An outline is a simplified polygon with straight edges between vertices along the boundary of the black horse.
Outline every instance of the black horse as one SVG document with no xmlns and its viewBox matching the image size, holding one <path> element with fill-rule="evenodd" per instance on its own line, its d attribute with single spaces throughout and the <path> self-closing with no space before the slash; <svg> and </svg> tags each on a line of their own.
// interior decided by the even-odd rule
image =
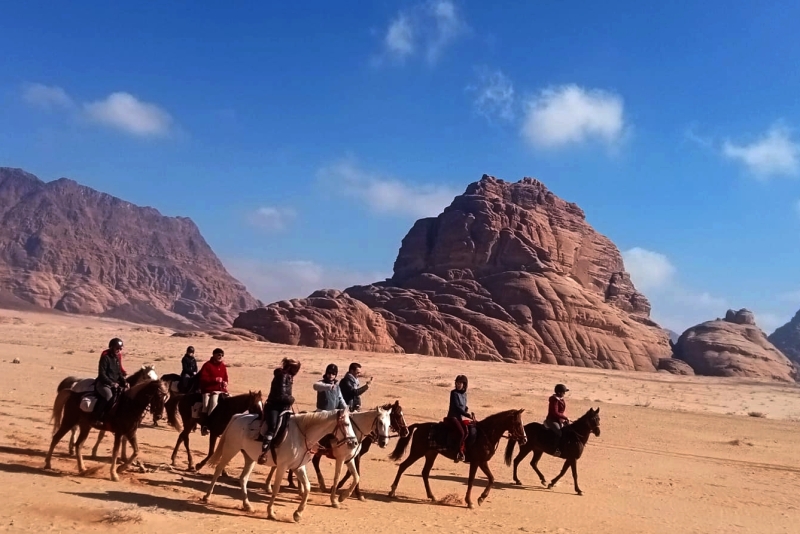
<svg viewBox="0 0 800 534">
<path fill-rule="evenodd" d="M 513 461 L 513 478 L 516 485 L 522 484 L 517 475 L 517 469 L 520 462 L 533 450 L 534 454 L 530 464 L 539 477 L 542 485 L 547 485 L 548 489 L 552 488 L 571 466 L 574 482 L 574 489 L 578 495 L 583 495 L 578 485 L 576 462 L 581 456 L 588 441 L 590 434 L 600 435 L 600 425 L 599 408 L 595 409 L 590 408 L 585 414 L 571 424 L 564 427 L 560 436 L 554 431 L 545 427 L 542 423 L 534 422 L 523 426 L 527 439 L 527 443 L 520 446 L 520 451 Z M 537 467 L 538 462 L 544 453 L 565 459 L 562 470 L 548 485 L 544 476 Z M 516 442 L 509 440 L 505 453 L 505 463 L 510 466 L 513 452 Z"/>
</svg>

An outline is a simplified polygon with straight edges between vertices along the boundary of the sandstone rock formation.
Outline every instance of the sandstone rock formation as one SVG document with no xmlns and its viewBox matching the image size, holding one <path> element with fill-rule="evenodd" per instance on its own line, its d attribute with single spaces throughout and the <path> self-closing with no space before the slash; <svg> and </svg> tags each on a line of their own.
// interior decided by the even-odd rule
<svg viewBox="0 0 800 534">
<path fill-rule="evenodd" d="M 685 362 L 676 358 L 660 358 L 657 369 L 660 371 L 664 371 L 673 374 L 678 375 L 691 376 L 695 375 L 694 369 Z"/>
<path fill-rule="evenodd" d="M 650 305 L 646 298 L 636 290 L 624 268 L 620 252 L 610 240 L 593 229 L 578 206 L 558 198 L 540 182 L 529 177 L 512 184 L 487 175 L 473 184 L 437 217 L 418 220 L 403 239 L 391 280 L 339 291 L 317 291 L 308 298 L 277 302 L 239 315 L 233 326 L 248 329 L 276 343 L 330 348 L 411 353 L 467 359 L 515 362 L 524 361 L 600 368 L 655 371 L 660 357 L 669 357 L 668 333 L 649 319 Z"/>
<path fill-rule="evenodd" d="M 772 379 L 780 381 L 791 382 L 797 380 L 797 374 L 791 362 L 773 345 L 767 339 L 764 333 L 756 326 L 754 316 L 749 310 L 741 309 L 737 311 L 728 310 L 725 318 L 704 322 L 685 331 L 674 346 L 674 357 L 684 361 L 692 367 L 696 374 L 715 376 L 731 376 Z"/>
<path fill-rule="evenodd" d="M 139 207 L 64 178 L 47 183 L 19 169 L 0 168 L 0 291 L 6 304 L 17 301 L 72 313 L 93 314 L 181 328 L 202 327 L 226 328 L 238 312 L 261 305 L 230 275 L 202 237 L 196 225 L 188 218 L 163 216 L 153 208 Z"/>
<path fill-rule="evenodd" d="M 769 341 L 791 360 L 796 364 L 800 365 L 800 311 L 798 311 L 790 321 L 784 325 L 776 329 L 768 338 Z"/>
</svg>

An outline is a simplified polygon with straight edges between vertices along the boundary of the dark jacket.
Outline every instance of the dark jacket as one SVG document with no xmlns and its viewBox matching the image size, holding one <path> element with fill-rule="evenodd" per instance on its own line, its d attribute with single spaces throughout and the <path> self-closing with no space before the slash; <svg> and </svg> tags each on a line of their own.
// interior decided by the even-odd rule
<svg viewBox="0 0 800 534">
<path fill-rule="evenodd" d="M 197 361 L 195 357 L 189 354 L 185 354 L 182 359 L 182 368 L 181 377 L 191 377 L 197 374 L 198 370 Z"/>
<path fill-rule="evenodd" d="M 270 388 L 269 394 L 267 398 L 267 404 L 270 408 L 277 409 L 288 410 L 293 404 L 295 400 L 292 394 L 293 376 L 279 368 L 274 370 L 274 376 Z"/>
<path fill-rule="evenodd" d="M 101 354 L 98 367 L 98 376 L 96 381 L 102 386 L 111 387 L 118 385 L 124 388 L 126 384 L 125 378 L 120 359 L 108 350 L 104 350 Z"/>
<path fill-rule="evenodd" d="M 465 417 L 469 418 L 471 415 L 468 409 L 466 391 L 460 391 L 453 389 L 450 393 L 450 402 L 447 417 L 453 417 L 460 418 Z"/>
<path fill-rule="evenodd" d="M 342 396 L 340 387 L 336 380 L 328 381 L 324 377 L 313 385 L 313 389 L 317 392 L 317 401 L 316 406 L 317 410 L 328 410 L 343 409 L 347 406 Z"/>
<path fill-rule="evenodd" d="M 361 407 L 361 395 L 368 390 L 369 385 L 359 386 L 358 378 L 357 378 L 349 372 L 344 375 L 344 376 L 340 382 L 340 387 L 343 398 L 351 411 L 358 411 Z"/>
</svg>

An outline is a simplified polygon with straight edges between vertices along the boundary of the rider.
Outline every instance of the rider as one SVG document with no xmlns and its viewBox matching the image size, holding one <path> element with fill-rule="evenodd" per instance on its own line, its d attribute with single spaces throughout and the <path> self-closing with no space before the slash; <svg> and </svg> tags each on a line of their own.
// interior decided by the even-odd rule
<svg viewBox="0 0 800 534">
<path fill-rule="evenodd" d="M 196 383 L 198 370 L 196 358 L 194 357 L 195 350 L 193 346 L 189 346 L 186 350 L 186 352 L 181 361 L 182 367 L 179 389 L 182 393 L 188 393 L 196 388 Z"/>
<path fill-rule="evenodd" d="M 293 378 L 300 371 L 301 363 L 293 358 L 284 358 L 280 367 L 274 370 L 274 375 L 264 409 L 265 420 L 261 427 L 261 433 L 259 437 L 263 442 L 261 454 L 257 460 L 260 465 L 267 462 L 267 452 L 277 430 L 279 416 L 283 412 L 291 408 L 295 400 L 292 394 Z"/>
<path fill-rule="evenodd" d="M 361 395 L 367 391 L 373 379 L 371 376 L 364 386 L 360 386 L 358 378 L 362 376 L 361 366 L 357 361 L 350 364 L 348 371 L 340 382 L 342 395 L 351 412 L 359 411 L 361 407 Z"/>
<path fill-rule="evenodd" d="M 446 420 L 458 438 L 459 448 L 456 458 L 456 463 L 465 460 L 464 450 L 467 431 L 463 423 L 463 418 L 474 419 L 474 413 L 469 412 L 467 404 L 467 396 L 468 378 L 464 375 L 458 375 L 455 380 L 455 389 L 451 390 L 450 395 L 449 408 Z"/>
<path fill-rule="evenodd" d="M 338 372 L 338 368 L 335 364 L 331 363 L 327 367 L 321 380 L 313 384 L 313 388 L 317 393 L 317 398 L 316 407 L 317 411 L 324 410 L 332 410 L 343 409 L 347 407 L 336 379 Z"/>
<path fill-rule="evenodd" d="M 549 399 L 548 415 L 545 420 L 545 425 L 554 430 L 556 434 L 560 436 L 562 428 L 569 423 L 569 419 L 565 416 L 566 406 L 564 396 L 569 390 L 564 384 L 556 384 L 554 393 Z"/>
<path fill-rule="evenodd" d="M 227 391 L 228 379 L 227 368 L 223 362 L 224 352 L 221 348 L 214 348 L 211 359 L 204 363 L 199 374 L 199 384 L 202 395 L 202 413 L 201 434 L 205 436 L 208 432 L 207 423 L 209 414 L 212 413 L 217 404 L 219 394 Z"/>
<path fill-rule="evenodd" d="M 126 373 L 122 365 L 122 355 L 123 341 L 118 338 L 112 338 L 108 345 L 108 349 L 102 352 L 99 361 L 98 376 L 95 382 L 95 390 L 97 394 L 97 400 L 94 410 L 94 414 L 98 423 L 103 423 L 112 405 L 112 399 L 119 391 L 127 388 Z"/>
</svg>

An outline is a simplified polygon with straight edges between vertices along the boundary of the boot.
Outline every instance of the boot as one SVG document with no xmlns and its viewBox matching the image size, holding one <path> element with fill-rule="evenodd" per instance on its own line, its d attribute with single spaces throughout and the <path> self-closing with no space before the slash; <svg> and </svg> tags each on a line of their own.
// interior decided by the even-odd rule
<svg viewBox="0 0 800 534">
<path fill-rule="evenodd" d="M 208 418 L 208 414 L 206 413 L 202 413 L 200 418 L 201 434 L 202 436 L 206 436 L 209 432 L 209 430 L 207 426 Z"/>
<path fill-rule="evenodd" d="M 257 460 L 257 464 L 263 465 L 267 462 L 267 458 L 268 452 L 273 438 L 272 436 L 268 436 L 263 439 L 262 452 L 259 456 Z"/>
<path fill-rule="evenodd" d="M 108 404 L 105 399 L 98 395 L 96 398 L 97 399 L 92 414 L 94 418 L 96 423 L 100 424 L 104 424 L 105 417 L 106 413 L 106 405 Z"/>
</svg>

